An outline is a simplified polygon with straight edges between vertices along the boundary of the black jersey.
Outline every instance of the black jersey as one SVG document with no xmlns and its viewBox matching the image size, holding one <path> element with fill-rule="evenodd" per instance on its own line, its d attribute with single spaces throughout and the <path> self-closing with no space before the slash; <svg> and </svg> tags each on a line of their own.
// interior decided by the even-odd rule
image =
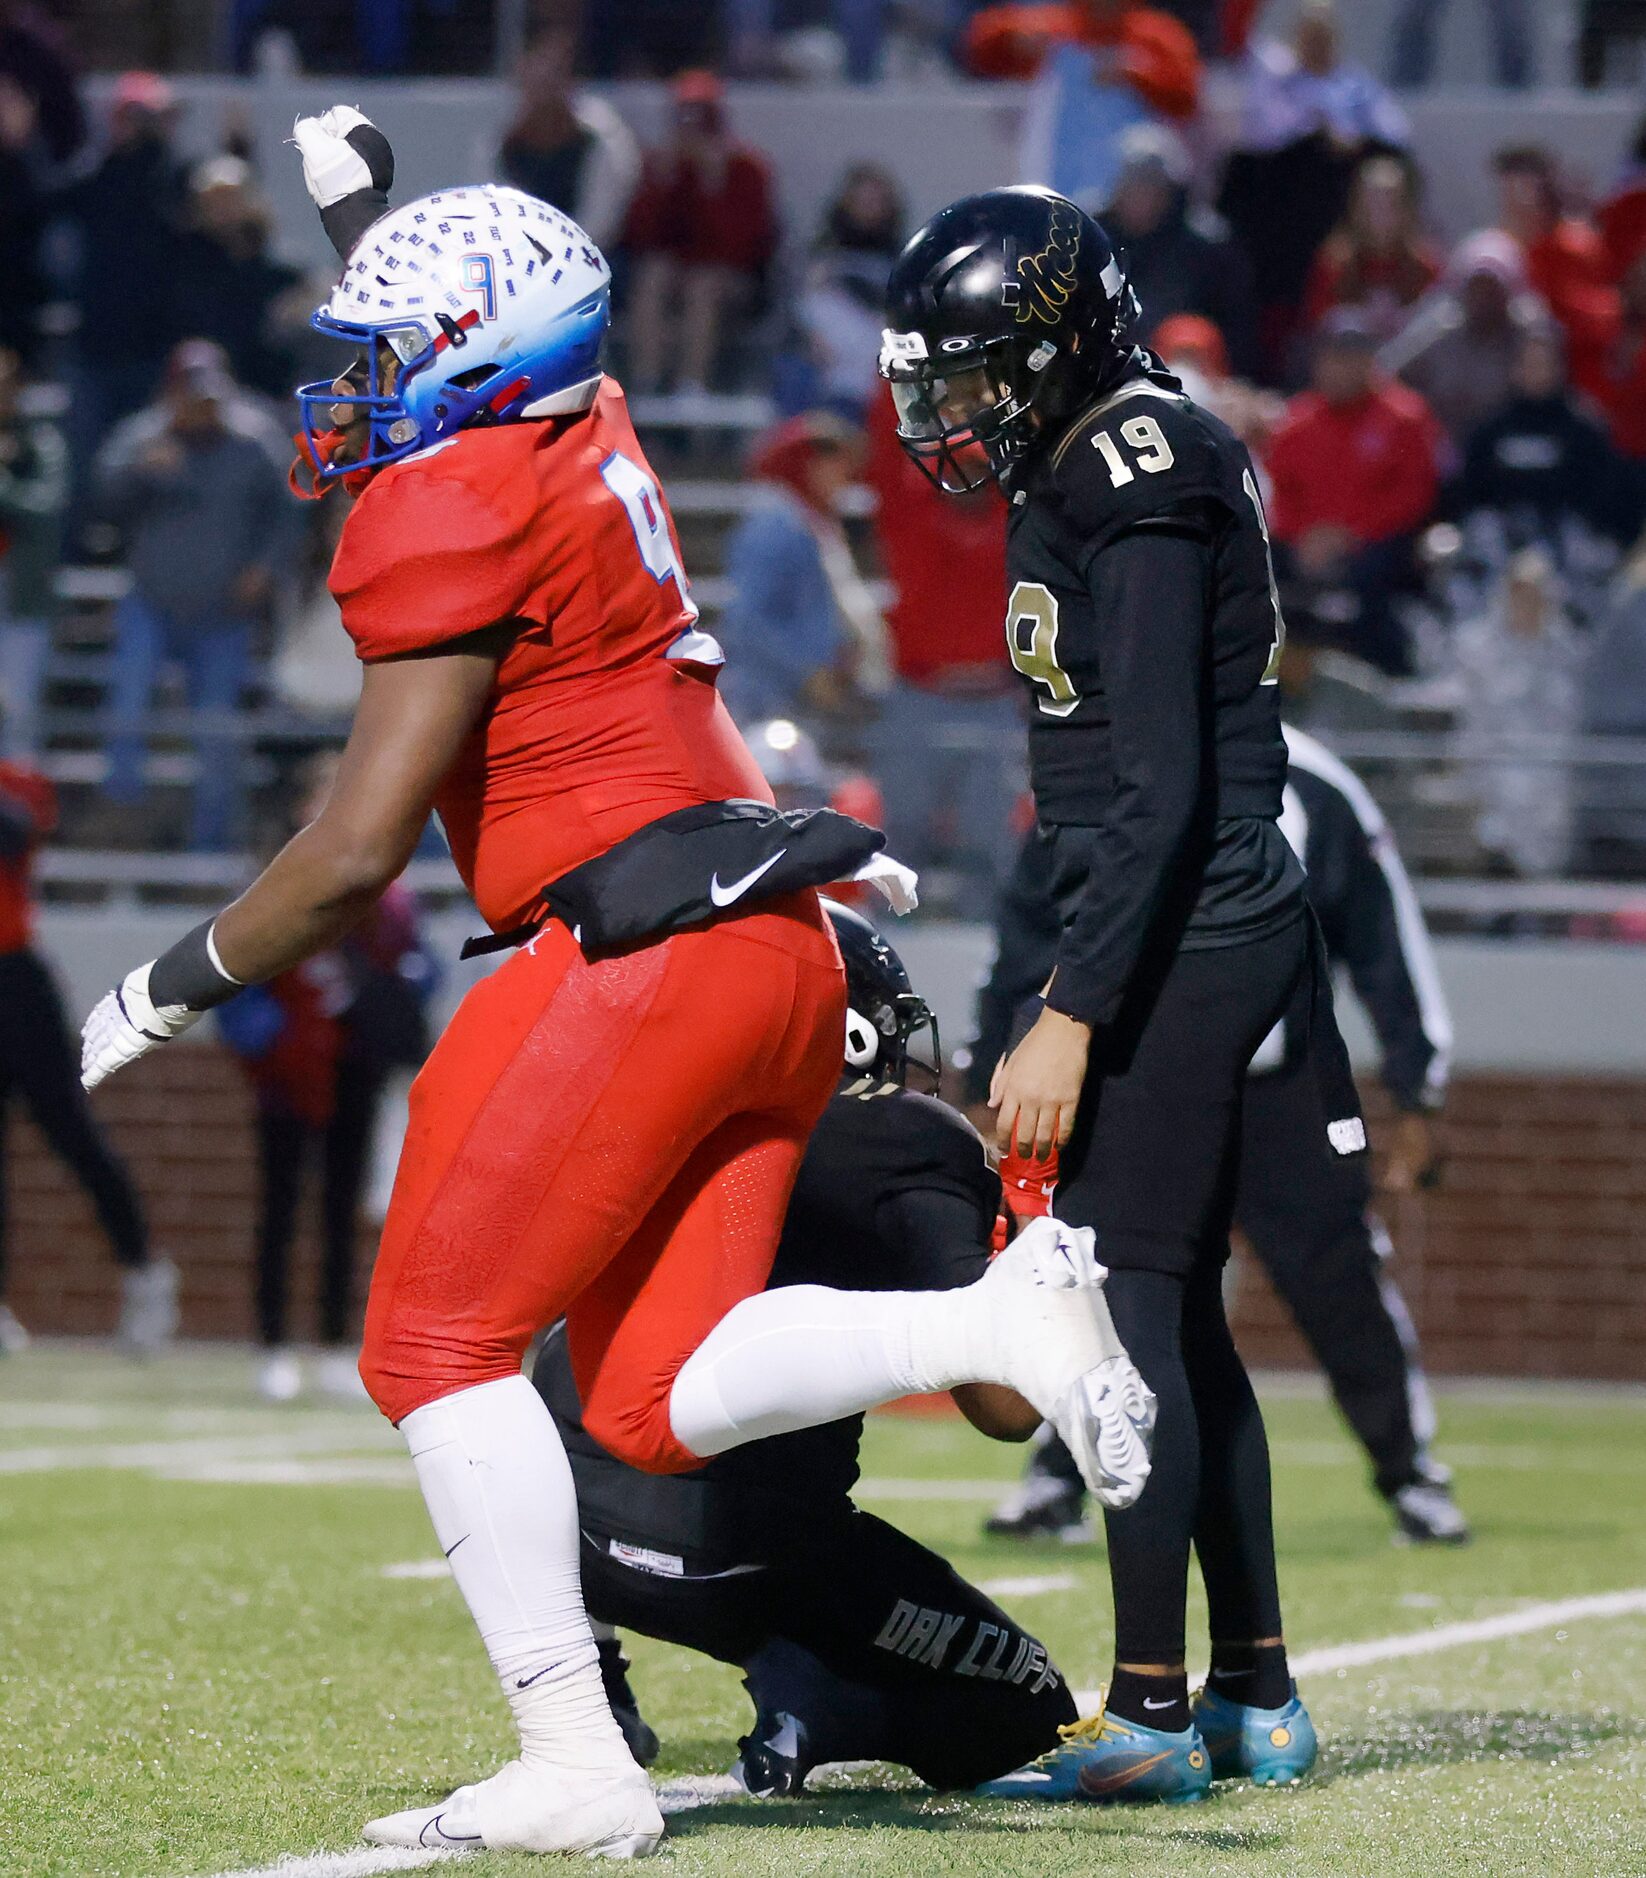
<svg viewBox="0 0 1646 1878">
<path fill-rule="evenodd" d="M 1142 366 L 1137 374 L 1094 404 L 1027 470 L 1011 504 L 1007 649 L 1033 695 L 1029 758 L 1038 819 L 1051 832 L 1065 933 L 1050 1003 L 1091 1023 L 1111 1021 L 1148 941 L 1187 947 L 1230 943 L 1256 936 L 1294 913 L 1302 898 L 1302 874 L 1277 828 L 1286 766 L 1276 680 L 1283 629 L 1258 485 L 1245 449 L 1222 423 L 1193 403 L 1169 374 Z"/>
<path fill-rule="evenodd" d="M 940 1290 L 972 1283 L 985 1270 L 1001 1190 L 976 1131 L 958 1113 L 933 1099 L 892 1085 L 857 1082 L 843 1087 L 824 1112 L 803 1158 L 769 1284 L 818 1284 L 858 1290 Z M 532 1377 L 558 1423 L 572 1467 L 583 1527 L 638 1553 L 658 1555 L 653 1570 L 700 1573 L 761 1562 L 775 1521 L 794 1523 L 837 1513 L 857 1481 L 861 1416 L 748 1444 L 685 1474 L 646 1476 L 612 1457 L 584 1429 L 562 1333 L 545 1343 Z"/>
</svg>

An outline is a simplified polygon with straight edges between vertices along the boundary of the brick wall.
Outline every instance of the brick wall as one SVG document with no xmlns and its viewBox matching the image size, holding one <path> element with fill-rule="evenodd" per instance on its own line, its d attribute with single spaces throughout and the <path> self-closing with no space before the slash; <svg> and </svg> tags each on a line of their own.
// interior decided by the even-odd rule
<svg viewBox="0 0 1646 1878">
<path fill-rule="evenodd" d="M 1387 1217 L 1398 1248 L 1396 1271 L 1420 1327 L 1432 1371 L 1646 1380 L 1646 1081 L 1474 1077 L 1459 1083 L 1441 1127 L 1447 1174 L 1440 1190 L 1395 1203 Z M 149 1203 L 156 1238 L 183 1266 L 186 1333 L 244 1338 L 250 1334 L 250 1235 L 256 1188 L 248 1095 L 237 1069 L 216 1046 L 200 1044 L 164 1052 L 100 1090 L 96 1101 L 117 1145 L 128 1155 Z M 26 1124 L 13 1125 L 8 1163 L 12 1216 L 10 1301 L 26 1323 L 40 1332 L 86 1334 L 111 1329 L 116 1306 L 112 1271 L 84 1202 Z M 1260 1275 L 1245 1269 L 1237 1299 L 1242 1346 L 1264 1365 L 1301 1365 L 1307 1357 Z M 315 1248 L 305 1231 L 295 1273 L 294 1331 L 312 1335 Z"/>
</svg>

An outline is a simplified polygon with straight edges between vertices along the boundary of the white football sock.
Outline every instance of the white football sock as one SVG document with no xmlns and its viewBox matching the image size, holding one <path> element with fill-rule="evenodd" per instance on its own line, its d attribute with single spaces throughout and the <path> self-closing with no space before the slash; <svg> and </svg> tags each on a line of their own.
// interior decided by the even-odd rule
<svg viewBox="0 0 1646 1878">
<path fill-rule="evenodd" d="M 593 1637 L 581 1597 L 575 1490 L 555 1421 L 526 1377 L 515 1376 L 467 1388 L 414 1411 L 401 1422 L 436 1533 L 515 1716 L 526 1764 L 601 1768 L 632 1762 L 604 1695 Z"/>
<path fill-rule="evenodd" d="M 693 1454 L 707 1458 L 747 1442 L 836 1420 L 904 1395 L 937 1392 L 968 1381 L 1006 1381 L 993 1346 L 992 1326 L 968 1287 L 946 1292 L 850 1292 L 815 1286 L 786 1286 L 752 1296 L 730 1310 L 681 1368 L 670 1395 L 670 1420 L 675 1437 Z"/>
</svg>

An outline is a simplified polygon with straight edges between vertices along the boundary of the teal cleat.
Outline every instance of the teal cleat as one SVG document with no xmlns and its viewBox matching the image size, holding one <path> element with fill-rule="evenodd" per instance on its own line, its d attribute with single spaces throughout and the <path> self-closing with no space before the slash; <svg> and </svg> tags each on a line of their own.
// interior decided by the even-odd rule
<svg viewBox="0 0 1646 1878">
<path fill-rule="evenodd" d="M 1100 1712 L 1061 1729 L 1062 1743 L 1027 1766 L 977 1788 L 977 1794 L 989 1797 L 1070 1800 L 1104 1803 L 1158 1801 L 1176 1805 L 1203 1800 L 1211 1785 L 1211 1760 L 1197 1728 L 1167 1733 Z"/>
<path fill-rule="evenodd" d="M 1230 1702 L 1207 1688 L 1196 1693 L 1192 1714 L 1208 1751 L 1213 1779 L 1250 1778 L 1257 1786 L 1285 1786 L 1297 1783 L 1313 1768 L 1318 1752 L 1317 1734 L 1308 1712 L 1297 1697 L 1294 1682 L 1290 1701 L 1281 1708 L 1263 1709 Z"/>
</svg>

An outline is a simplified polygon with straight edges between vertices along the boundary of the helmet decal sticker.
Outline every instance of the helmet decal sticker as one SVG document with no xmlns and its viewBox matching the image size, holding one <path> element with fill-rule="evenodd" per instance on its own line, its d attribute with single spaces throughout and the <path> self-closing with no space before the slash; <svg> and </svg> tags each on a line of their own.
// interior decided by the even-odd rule
<svg viewBox="0 0 1646 1878">
<path fill-rule="evenodd" d="M 1003 283 L 1002 303 L 1013 310 L 1017 324 L 1031 324 L 1036 321 L 1055 326 L 1074 290 L 1081 235 L 1081 216 L 1071 205 L 1059 203 L 1052 208 L 1047 245 L 1036 253 L 1020 256 L 1016 263 L 1017 280 Z"/>
</svg>

